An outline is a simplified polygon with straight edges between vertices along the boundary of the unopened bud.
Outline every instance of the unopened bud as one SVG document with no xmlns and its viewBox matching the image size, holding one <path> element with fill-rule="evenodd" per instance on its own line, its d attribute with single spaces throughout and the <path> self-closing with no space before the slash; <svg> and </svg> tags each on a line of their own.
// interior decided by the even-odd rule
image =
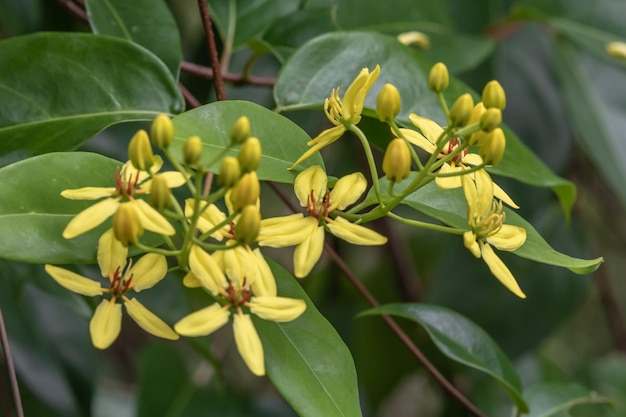
<svg viewBox="0 0 626 417">
<path fill-rule="evenodd" d="M 240 148 L 237 157 L 242 171 L 245 172 L 255 171 L 258 167 L 260 163 L 261 157 L 261 145 L 259 139 L 255 137 L 248 137 L 243 143 Z"/>
<path fill-rule="evenodd" d="M 471 114 L 470 119 L 469 119 L 467 124 L 470 125 L 474 124 L 479 122 L 481 117 L 486 110 L 485 106 L 482 102 L 478 102 L 474 107 Z"/>
<path fill-rule="evenodd" d="M 137 244 L 139 238 L 143 233 L 143 228 L 140 222 L 139 217 L 134 208 L 130 202 L 121 203 L 113 216 L 112 223 L 113 232 L 116 239 L 125 246 Z"/>
<path fill-rule="evenodd" d="M 422 49 L 428 49 L 430 45 L 430 40 L 427 34 L 417 31 L 411 31 L 398 34 L 397 37 L 398 41 L 403 44 L 409 46 L 415 46 Z"/>
<path fill-rule="evenodd" d="M 495 107 L 501 110 L 501 111 L 505 109 L 506 105 L 506 96 L 504 90 L 498 81 L 492 80 L 486 84 L 483 90 L 482 96 L 482 100 L 486 108 L 490 108 Z"/>
<path fill-rule="evenodd" d="M 256 241 L 260 228 L 261 216 L 258 207 L 254 204 L 244 206 L 235 226 L 235 236 L 236 240 L 244 244 L 250 244 Z"/>
<path fill-rule="evenodd" d="M 396 138 L 389 143 L 385 152 L 382 167 L 387 179 L 388 179 L 394 182 L 398 182 L 409 176 L 411 165 L 411 158 L 410 151 L 407 144 L 404 139 Z"/>
<path fill-rule="evenodd" d="M 150 135 L 152 142 L 157 148 L 162 149 L 167 149 L 171 145 L 174 135 L 174 129 L 173 124 L 170 118 L 165 114 L 159 114 L 154 120 L 151 126 Z"/>
<path fill-rule="evenodd" d="M 485 163 L 495 166 L 499 164 L 504 154 L 506 143 L 504 132 L 501 128 L 496 128 L 481 141 L 479 152 Z"/>
<path fill-rule="evenodd" d="M 377 96 L 376 109 L 377 114 L 380 120 L 384 122 L 390 122 L 395 118 L 400 111 L 401 101 L 399 93 L 397 89 L 394 85 L 387 83 L 382 88 Z"/>
<path fill-rule="evenodd" d="M 141 128 L 132 138 L 128 147 L 128 155 L 134 167 L 139 170 L 146 171 L 154 164 L 154 156 L 148 135 L 146 131 Z"/>
<path fill-rule="evenodd" d="M 245 116 L 241 116 L 235 123 L 232 128 L 230 134 L 230 138 L 233 144 L 242 144 L 250 135 L 250 124 L 249 119 Z"/>
<path fill-rule="evenodd" d="M 236 157 L 228 156 L 223 159 L 219 175 L 217 179 L 218 185 L 229 188 L 233 186 L 239 179 L 241 175 L 241 168 L 239 162 Z"/>
<path fill-rule="evenodd" d="M 196 136 L 191 136 L 184 142 L 183 147 L 183 156 L 184 162 L 188 165 L 195 165 L 199 161 L 202 154 L 203 148 L 202 142 L 200 137 Z"/>
<path fill-rule="evenodd" d="M 473 99 L 469 93 L 465 93 L 458 98 L 455 102 L 450 109 L 450 118 L 452 126 L 457 127 L 462 127 L 466 125 L 472 113 L 474 105 Z"/>
<path fill-rule="evenodd" d="M 480 119 L 480 123 L 481 129 L 486 132 L 490 132 L 496 128 L 499 127 L 502 121 L 502 117 L 501 110 L 495 107 L 493 107 L 486 110 L 483 114 Z"/>
<path fill-rule="evenodd" d="M 447 67 L 444 63 L 440 62 L 434 65 L 431 69 L 429 74 L 428 85 L 429 89 L 434 92 L 438 93 L 443 91 L 448 88 L 449 82 L 449 73 Z"/>
<path fill-rule="evenodd" d="M 153 177 L 151 185 L 149 201 L 151 205 L 159 210 L 162 210 L 170 205 L 171 201 L 171 191 L 168 186 L 166 178 L 163 174 L 157 174 Z"/>
<path fill-rule="evenodd" d="M 252 171 L 252 172 L 245 173 L 233 187 L 230 192 L 230 200 L 234 211 L 237 211 L 246 206 L 252 204 L 256 204 L 260 194 L 260 184 L 256 172 Z"/>
</svg>

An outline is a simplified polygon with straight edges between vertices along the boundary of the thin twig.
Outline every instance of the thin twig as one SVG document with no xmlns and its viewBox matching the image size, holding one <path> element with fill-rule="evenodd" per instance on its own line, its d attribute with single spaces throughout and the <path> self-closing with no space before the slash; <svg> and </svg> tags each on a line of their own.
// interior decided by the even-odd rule
<svg viewBox="0 0 626 417">
<path fill-rule="evenodd" d="M 442 386 L 476 417 L 486 417 L 480 410 L 449 381 L 439 371 L 424 355 L 421 351 L 391 317 L 383 314 L 381 317 L 401 341 L 409 350 Z M 331 259 L 340 269 L 357 290 L 373 308 L 381 305 L 378 301 L 361 282 L 337 253 L 326 241 L 323 246 L 327 254 Z M 273 190 L 290 209 L 297 212 L 299 209 L 282 191 L 273 181 L 268 183 Z"/>
<path fill-rule="evenodd" d="M 192 108 L 194 108 L 198 107 L 202 104 L 182 83 L 178 83 L 179 90 L 180 90 L 189 106 Z"/>
<path fill-rule="evenodd" d="M 626 352 L 626 326 L 622 317 L 619 305 L 615 297 L 608 277 L 606 271 L 606 267 L 600 267 L 594 275 L 596 284 L 598 289 L 602 307 L 605 313 L 607 321 L 617 349 L 622 352 Z"/>
<path fill-rule="evenodd" d="M 224 86 L 224 82 L 222 76 L 220 64 L 218 56 L 216 43 L 208 8 L 206 0 L 198 0 L 198 3 L 200 10 L 204 28 L 211 64 L 214 76 L 214 86 L 216 93 L 217 100 L 220 101 L 226 100 L 226 94 Z"/>
<path fill-rule="evenodd" d="M 83 22 L 88 24 L 89 20 L 87 15 L 84 9 L 77 4 L 71 0 L 57 0 L 59 4 L 60 4 L 73 14 L 76 17 Z"/>
<path fill-rule="evenodd" d="M 223 72 L 222 75 L 223 80 L 235 85 L 250 85 L 266 87 L 273 87 L 275 83 L 275 78 L 271 77 L 265 77 L 249 75 L 245 76 L 242 74 L 238 74 L 227 72 Z M 209 79 L 214 79 L 214 74 L 211 68 L 186 61 L 181 62 L 181 68 L 183 71 Z"/>
<path fill-rule="evenodd" d="M 8 340 L 8 338 L 5 325 L 1 308 L 0 309 L 0 341 L 6 362 L 11 386 L 16 413 L 17 417 L 24 417 L 19 388 L 13 361 Z"/>
</svg>

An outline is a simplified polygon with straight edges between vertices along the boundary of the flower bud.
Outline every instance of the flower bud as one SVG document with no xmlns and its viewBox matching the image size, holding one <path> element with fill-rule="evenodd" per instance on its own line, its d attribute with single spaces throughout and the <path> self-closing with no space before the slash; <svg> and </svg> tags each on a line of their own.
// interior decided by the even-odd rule
<svg viewBox="0 0 626 417">
<path fill-rule="evenodd" d="M 474 105 L 473 99 L 469 93 L 465 93 L 458 98 L 455 102 L 450 109 L 450 118 L 452 126 L 457 127 L 462 127 L 466 125 L 472 113 Z"/>
<path fill-rule="evenodd" d="M 240 148 L 237 157 L 242 171 L 245 172 L 255 171 L 258 167 L 261 159 L 261 145 L 259 139 L 255 137 L 248 137 L 243 143 Z"/>
<path fill-rule="evenodd" d="M 395 118 L 400 111 L 401 101 L 399 93 L 397 89 L 394 85 L 387 83 L 382 88 L 377 96 L 376 111 L 380 120 L 384 122 L 390 122 Z"/>
<path fill-rule="evenodd" d="M 470 125 L 474 124 L 479 122 L 481 117 L 486 110 L 485 106 L 482 102 L 478 102 L 474 107 L 471 114 L 470 119 L 469 119 L 467 124 Z"/>
<path fill-rule="evenodd" d="M 503 130 L 500 128 L 496 128 L 483 139 L 481 143 L 479 152 L 485 163 L 495 166 L 501 161 L 505 150 L 506 142 L 505 136 Z"/>
<path fill-rule="evenodd" d="M 157 148 L 162 149 L 167 149 L 171 145 L 174 135 L 174 129 L 173 124 L 170 118 L 165 114 L 159 114 L 154 120 L 151 126 L 150 135 L 152 142 Z"/>
<path fill-rule="evenodd" d="M 504 90 L 498 81 L 492 80 L 486 84 L 483 90 L 482 96 L 482 100 L 486 108 L 490 108 L 495 107 L 501 110 L 501 111 L 505 109 L 506 105 L 506 96 Z"/>
<path fill-rule="evenodd" d="M 502 121 L 502 117 L 501 110 L 496 107 L 491 107 L 484 112 L 480 119 L 480 123 L 481 129 L 486 132 L 490 132 L 496 128 L 499 127 Z"/>
<path fill-rule="evenodd" d="M 260 184 L 256 172 L 252 171 L 252 172 L 245 173 L 233 187 L 230 192 L 230 200 L 234 211 L 237 211 L 246 206 L 252 204 L 256 204 L 260 194 Z"/>
<path fill-rule="evenodd" d="M 202 154 L 203 148 L 202 142 L 200 137 L 196 136 L 191 136 L 184 142 L 183 147 L 183 156 L 184 162 L 188 165 L 195 165 L 199 161 Z"/>
<path fill-rule="evenodd" d="M 168 186 L 166 178 L 163 174 L 157 174 L 153 177 L 151 185 L 149 201 L 151 205 L 159 210 L 162 210 L 170 205 L 171 201 L 171 191 Z"/>
<path fill-rule="evenodd" d="M 259 232 L 260 227 L 261 217 L 258 207 L 254 204 L 244 206 L 235 226 L 235 236 L 236 240 L 244 244 L 250 244 L 255 242 Z"/>
<path fill-rule="evenodd" d="M 128 147 L 128 155 L 134 167 L 139 170 L 146 171 L 154 164 L 154 156 L 148 135 L 146 131 L 141 128 L 132 138 Z"/>
<path fill-rule="evenodd" d="M 409 176 L 411 165 L 411 158 L 410 151 L 407 144 L 404 139 L 398 138 L 394 138 L 388 145 L 384 157 L 382 165 L 383 170 L 386 174 L 386 178 L 394 182 L 398 182 Z"/>
<path fill-rule="evenodd" d="M 418 47 L 422 49 L 428 49 L 430 45 L 430 40 L 427 34 L 417 31 L 411 31 L 398 34 L 397 37 L 398 41 L 403 44 L 409 46 L 414 46 Z"/>
<path fill-rule="evenodd" d="M 140 222 L 139 217 L 134 208 L 130 202 L 121 203 L 113 216 L 112 223 L 113 232 L 116 239 L 125 246 L 137 243 L 139 238 L 143 233 L 143 228 Z"/>
<path fill-rule="evenodd" d="M 449 75 L 447 67 L 444 63 L 440 62 L 434 65 L 431 69 L 429 74 L 428 85 L 429 89 L 434 92 L 439 93 L 443 91 L 448 88 L 449 82 Z"/>
<path fill-rule="evenodd" d="M 250 135 L 250 124 L 249 119 L 245 116 L 241 116 L 235 123 L 232 128 L 230 134 L 230 138 L 233 144 L 242 144 Z"/>
<path fill-rule="evenodd" d="M 223 159 L 219 175 L 217 179 L 218 185 L 229 188 L 233 186 L 239 179 L 241 175 L 241 168 L 239 162 L 236 157 L 228 156 Z"/>
</svg>

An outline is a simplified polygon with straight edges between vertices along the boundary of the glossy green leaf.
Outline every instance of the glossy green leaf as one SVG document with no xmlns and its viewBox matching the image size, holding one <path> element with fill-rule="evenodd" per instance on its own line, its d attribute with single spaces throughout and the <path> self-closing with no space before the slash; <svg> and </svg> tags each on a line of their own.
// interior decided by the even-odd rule
<svg viewBox="0 0 626 417">
<path fill-rule="evenodd" d="M 461 188 L 450 190 L 439 189 L 435 183 L 431 182 L 404 199 L 405 204 L 450 226 L 465 230 L 469 230 L 467 219 L 467 210 L 465 198 Z M 567 268 L 578 274 L 589 274 L 598 268 L 603 259 L 599 258 L 588 260 L 575 258 L 554 250 L 541 236 L 530 223 L 526 221 L 513 210 L 506 208 L 506 223 L 523 227 L 527 233 L 526 243 L 514 252 L 518 256 L 538 262 Z M 372 204 L 376 201 L 374 193 L 371 190 L 366 200 Z M 409 184 L 411 177 L 396 185 L 396 190 L 402 190 L 403 184 Z M 385 178 L 381 178 L 381 190 L 387 190 L 388 182 Z M 384 199 L 391 199 L 389 195 L 384 195 Z M 459 236 L 460 244 L 463 240 Z"/>
<path fill-rule="evenodd" d="M 38 263 L 82 263 L 94 261 L 98 236 L 103 232 L 102 227 L 70 240 L 62 238 L 62 233 L 67 224 L 77 213 L 93 204 L 93 201 L 80 201 L 64 199 L 60 194 L 63 190 L 91 186 L 113 186 L 115 169 L 121 166 L 120 162 L 92 153 L 72 152 L 74 153 L 51 153 L 27 159 L 0 169 L 0 192 L 3 197 L 0 201 L 0 234 L 5 237 L 0 240 L 0 254 L 1 258 Z"/>
<path fill-rule="evenodd" d="M 183 110 L 183 101 L 174 79 L 164 64 L 145 49 L 116 38 L 75 33 L 39 33 L 0 41 L 0 113 L 0 166 L 37 154 L 75 149 L 105 127 L 117 122 L 132 120 L 149 120 L 159 113 L 174 113 Z"/>
<path fill-rule="evenodd" d="M 530 408 L 530 412 L 526 417 L 564 417 L 572 415 L 568 411 L 577 405 L 590 404 L 610 404 L 610 399 L 597 395 L 597 393 L 588 390 L 577 384 L 555 383 L 543 383 L 524 390 L 524 395 Z"/>
<path fill-rule="evenodd" d="M 413 112 L 444 124 L 443 114 L 436 97 L 427 87 L 427 79 L 431 64 L 415 51 L 399 43 L 395 38 L 374 33 L 350 32 L 324 35 L 309 42 L 296 52 L 283 68 L 277 80 L 274 92 L 279 111 L 288 111 L 306 108 L 321 107 L 333 88 L 340 86 L 345 90 L 363 67 L 373 69 L 378 63 L 381 67 L 380 76 L 367 97 L 364 114 L 374 116 L 378 90 L 386 83 L 392 83 L 399 89 L 402 100 L 402 109 L 397 121 L 409 127 L 408 114 Z M 507 130 L 507 151 L 503 160 L 494 172 L 534 186 L 551 187 L 560 199 L 564 212 L 569 213 L 575 197 L 575 189 L 572 183 L 555 175 L 511 132 Z M 460 95 L 467 92 L 479 97 L 459 80 L 452 78 L 445 94 L 450 104 Z"/>
<path fill-rule="evenodd" d="M 155 54 L 166 64 L 174 78 L 178 78 L 179 68 L 182 57 L 182 51 L 179 33 L 174 19 L 164 0 L 136 0 L 132 1 L 120 0 L 86 0 L 85 3 L 90 24 L 94 33 L 102 35 L 108 35 L 124 39 L 142 46 Z"/>
<path fill-rule="evenodd" d="M 304 162 L 298 170 L 292 171 L 287 170 L 299 156 L 308 149 L 306 143 L 311 139 L 301 128 L 287 118 L 251 102 L 232 100 L 208 104 L 186 112 L 174 118 L 175 135 L 172 147 L 175 155 L 181 155 L 183 143 L 190 136 L 196 135 L 201 137 L 204 145 L 201 162 L 207 164 L 216 157 L 230 145 L 229 134 L 236 120 L 243 115 L 249 117 L 251 128 L 251 135 L 259 138 L 262 148 L 262 158 L 257 173 L 260 179 L 288 183 L 292 183 L 299 171 L 311 165 L 317 164 L 323 166 L 323 161 L 319 155 L 315 156 Z M 219 162 L 210 167 L 211 172 L 219 172 L 220 166 Z M 227 153 L 236 157 L 238 145 Z"/>
<path fill-rule="evenodd" d="M 288 272 L 274 262 L 269 262 L 277 282 L 279 296 L 303 299 L 307 304 L 307 310 L 298 318 L 292 322 L 278 323 L 263 320 L 253 315 L 254 322 L 263 343 L 267 375 L 282 395 L 301 417 L 361 416 L 355 366 L 351 354 L 334 328 L 319 312 L 298 283 Z"/>
<path fill-rule="evenodd" d="M 488 374 L 502 384 L 520 411 L 527 412 L 528 408 L 521 393 L 522 389 L 521 383 L 513 365 L 497 345 L 486 332 L 468 319 L 453 311 L 439 306 L 413 303 L 392 303 L 362 312 L 359 316 L 377 315 L 384 314 L 401 317 L 414 321 L 423 326 L 439 350 L 450 359 Z"/>
</svg>

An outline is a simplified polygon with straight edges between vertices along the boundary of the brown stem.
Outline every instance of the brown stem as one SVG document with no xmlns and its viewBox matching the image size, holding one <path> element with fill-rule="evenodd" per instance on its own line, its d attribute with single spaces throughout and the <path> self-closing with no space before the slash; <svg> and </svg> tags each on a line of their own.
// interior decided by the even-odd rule
<svg viewBox="0 0 626 417">
<path fill-rule="evenodd" d="M 617 349 L 622 352 L 626 352 L 626 326 L 622 317 L 619 305 L 614 295 L 605 267 L 600 267 L 595 274 L 595 281 L 598 289 L 602 307 L 603 307 L 607 321 Z"/>
<path fill-rule="evenodd" d="M 0 309 L 0 344 L 4 353 L 4 357 L 6 362 L 11 388 L 13 395 L 14 404 L 17 417 L 24 417 L 19 388 L 13 361 L 8 340 L 8 338 L 5 325 L 1 308 Z"/>
<path fill-rule="evenodd" d="M 486 417 L 480 410 L 449 381 L 439 371 L 428 359 L 391 317 L 383 314 L 381 317 L 406 347 L 443 387 L 476 417 Z M 326 241 L 323 246 L 326 252 L 331 259 L 340 269 L 357 290 L 373 308 L 381 305 L 378 301 L 369 291 L 332 247 Z M 282 191 L 274 182 L 269 182 L 270 186 L 287 206 L 293 211 L 297 212 L 299 209 Z"/>
<path fill-rule="evenodd" d="M 182 83 L 178 83 L 179 90 L 180 90 L 189 106 L 192 108 L 200 107 L 201 103 Z"/>
<path fill-rule="evenodd" d="M 84 9 L 77 4 L 71 0 L 57 0 L 59 4 L 60 4 L 73 14 L 76 17 L 83 22 L 88 24 L 89 22 L 88 17 Z"/>
<path fill-rule="evenodd" d="M 214 76 L 214 84 L 217 100 L 220 101 L 226 100 L 226 94 L 220 66 L 214 34 L 206 0 L 198 0 L 198 4 L 200 9 L 202 19 L 212 68 Z"/>
<path fill-rule="evenodd" d="M 275 78 L 271 77 L 263 77 L 250 75 L 236 74 L 228 72 L 223 72 L 222 75 L 223 80 L 227 81 L 235 85 L 251 85 L 269 87 L 273 87 L 275 83 Z M 186 61 L 181 62 L 181 69 L 186 72 L 209 79 L 214 79 L 214 73 L 211 68 Z"/>
</svg>

